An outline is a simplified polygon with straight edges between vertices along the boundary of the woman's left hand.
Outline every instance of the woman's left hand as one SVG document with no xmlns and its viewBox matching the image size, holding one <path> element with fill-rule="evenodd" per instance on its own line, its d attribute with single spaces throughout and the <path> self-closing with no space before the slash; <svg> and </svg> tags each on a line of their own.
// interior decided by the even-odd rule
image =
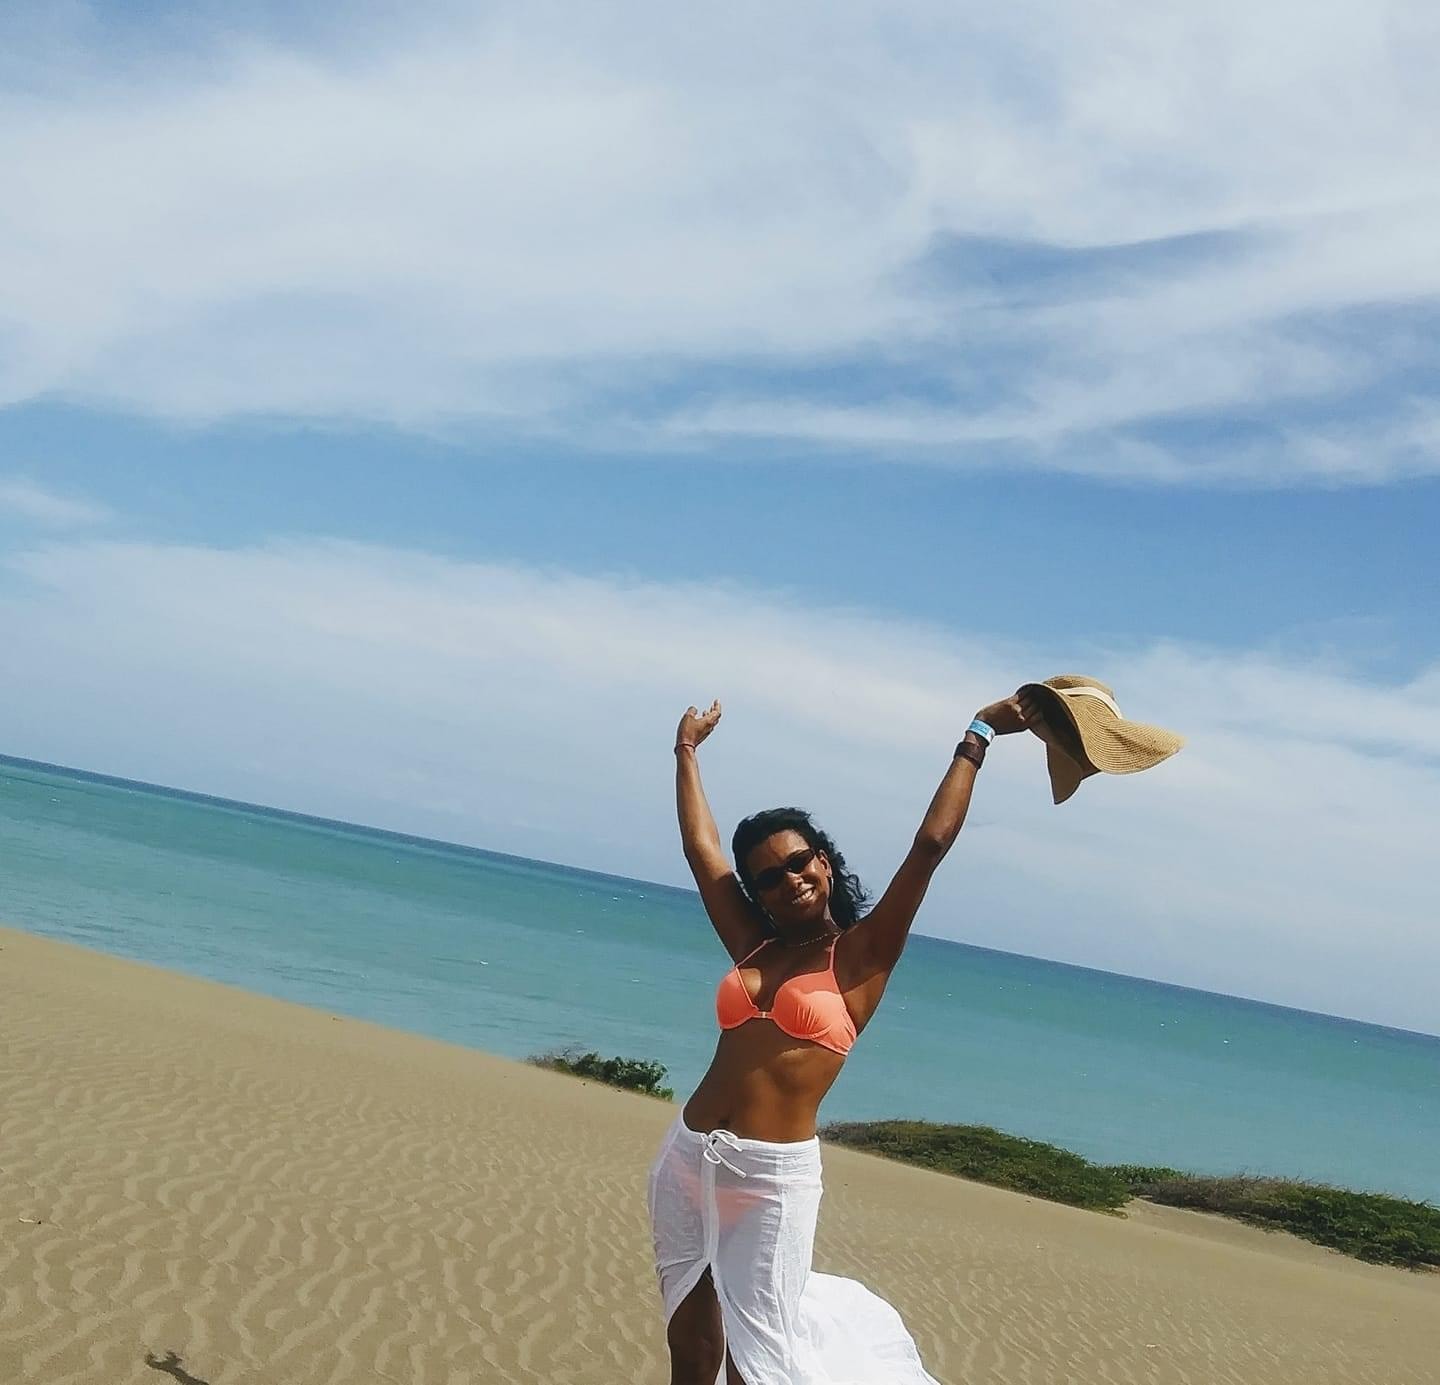
<svg viewBox="0 0 1440 1385">
<path fill-rule="evenodd" d="M 1022 688 L 1011 696 L 991 704 L 977 712 L 976 717 L 992 727 L 997 735 L 1014 734 L 1028 729 L 1043 737 L 1044 718 L 1042 704 L 1033 694 Z"/>
</svg>

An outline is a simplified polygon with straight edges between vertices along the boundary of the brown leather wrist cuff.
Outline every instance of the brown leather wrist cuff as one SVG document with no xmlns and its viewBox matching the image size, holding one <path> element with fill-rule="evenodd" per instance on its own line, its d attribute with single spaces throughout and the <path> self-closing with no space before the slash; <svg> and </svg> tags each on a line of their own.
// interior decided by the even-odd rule
<svg viewBox="0 0 1440 1385">
<path fill-rule="evenodd" d="M 972 738 L 968 732 L 966 737 L 957 744 L 954 754 L 956 758 L 962 758 L 971 762 L 978 770 L 983 764 L 987 747 L 979 737 Z"/>
</svg>

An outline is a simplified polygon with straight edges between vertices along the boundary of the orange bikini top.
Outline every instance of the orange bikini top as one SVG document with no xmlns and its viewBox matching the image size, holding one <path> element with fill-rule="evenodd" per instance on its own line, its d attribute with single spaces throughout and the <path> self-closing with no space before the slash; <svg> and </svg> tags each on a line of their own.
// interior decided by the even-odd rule
<svg viewBox="0 0 1440 1385">
<path fill-rule="evenodd" d="M 738 970 L 772 940 L 768 939 L 732 968 L 719 983 L 716 999 L 717 1019 L 722 1030 L 728 1030 L 756 1018 L 769 1019 L 791 1037 L 811 1041 L 841 1054 L 847 1054 L 857 1039 L 857 1031 L 840 992 L 834 973 L 834 939 L 829 946 L 830 963 L 827 970 L 800 974 L 786 979 L 777 990 L 771 1011 L 760 1011 L 750 997 Z"/>
</svg>

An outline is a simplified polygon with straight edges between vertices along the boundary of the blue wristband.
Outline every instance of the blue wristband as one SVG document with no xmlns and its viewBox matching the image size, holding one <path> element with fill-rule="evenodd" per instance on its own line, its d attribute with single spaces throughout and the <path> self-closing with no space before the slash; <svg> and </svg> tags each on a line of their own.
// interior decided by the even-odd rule
<svg viewBox="0 0 1440 1385">
<path fill-rule="evenodd" d="M 992 742 L 995 735 L 994 729 L 985 722 L 977 718 L 970 723 L 967 731 L 973 732 L 983 738 L 987 745 Z"/>
</svg>

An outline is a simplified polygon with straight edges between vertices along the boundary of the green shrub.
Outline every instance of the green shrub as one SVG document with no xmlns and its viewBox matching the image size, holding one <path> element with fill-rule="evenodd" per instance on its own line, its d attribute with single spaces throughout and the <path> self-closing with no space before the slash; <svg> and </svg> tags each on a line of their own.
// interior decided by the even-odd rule
<svg viewBox="0 0 1440 1385">
<path fill-rule="evenodd" d="M 1127 1164 L 1099 1166 L 1057 1146 L 1005 1134 L 989 1127 L 898 1120 L 826 1125 L 819 1134 L 835 1143 L 974 1180 L 1089 1209 L 1115 1211 L 1133 1197 L 1220 1214 L 1253 1224 L 1280 1229 L 1364 1260 L 1416 1268 L 1440 1267 L 1440 1207 L 1383 1194 L 1363 1193 L 1292 1180 L 1246 1176 L 1212 1177 L 1184 1173 L 1167 1167 Z"/>
<path fill-rule="evenodd" d="M 1211 1177 L 1184 1175 L 1156 1181 L 1141 1188 L 1140 1195 L 1154 1202 L 1223 1214 L 1253 1224 L 1282 1229 L 1363 1260 L 1412 1267 L 1440 1267 L 1440 1208 L 1388 1195 L 1355 1192 L 1319 1184 L 1253 1176 Z"/>
<path fill-rule="evenodd" d="M 615 1057 L 602 1059 L 595 1051 L 583 1053 L 572 1047 L 556 1052 L 532 1055 L 527 1061 L 534 1065 L 605 1083 L 619 1088 L 636 1091 L 668 1101 L 674 1098 L 673 1088 L 659 1086 L 669 1072 L 664 1065 L 656 1061 Z"/>
<path fill-rule="evenodd" d="M 979 1181 L 1086 1208 L 1109 1211 L 1118 1209 L 1132 1195 L 1125 1181 L 1110 1170 L 1091 1164 L 1080 1156 L 1056 1146 L 1007 1134 L 986 1126 L 940 1124 L 926 1121 L 887 1120 L 875 1122 L 831 1124 L 820 1131 L 822 1137 L 832 1142 Z"/>
<path fill-rule="evenodd" d="M 1110 1172 L 1123 1181 L 1133 1195 L 1140 1195 L 1143 1189 L 1164 1180 L 1185 1178 L 1187 1175 L 1180 1171 L 1165 1166 L 1149 1166 L 1132 1164 L 1104 1165 Z"/>
</svg>

